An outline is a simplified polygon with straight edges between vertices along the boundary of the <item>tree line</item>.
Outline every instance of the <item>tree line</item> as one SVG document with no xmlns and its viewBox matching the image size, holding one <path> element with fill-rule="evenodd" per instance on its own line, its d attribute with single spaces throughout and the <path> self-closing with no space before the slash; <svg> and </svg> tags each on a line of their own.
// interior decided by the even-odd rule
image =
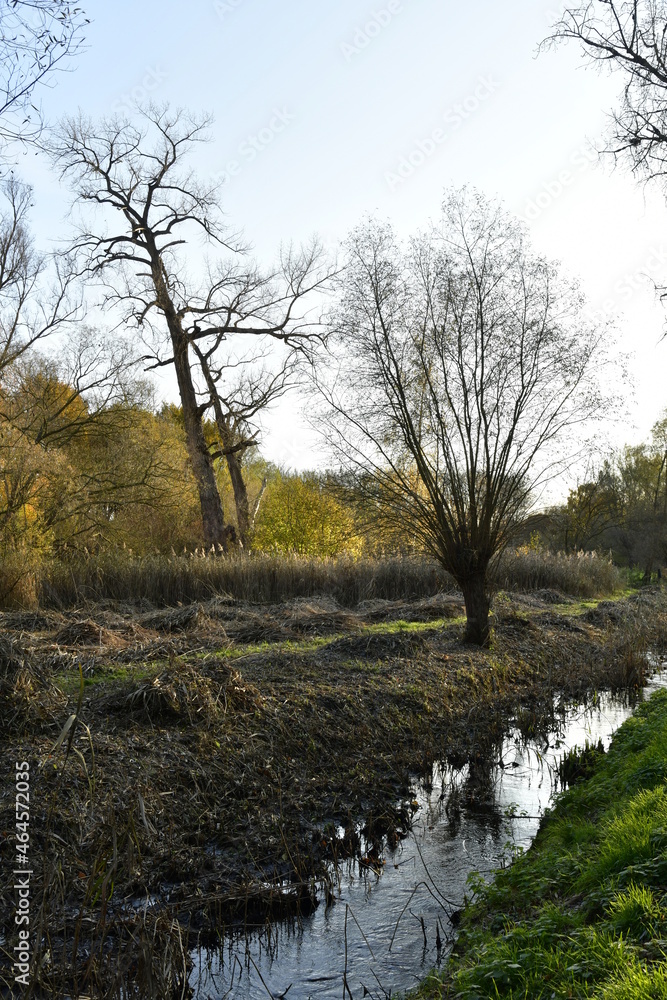
<svg viewBox="0 0 667 1000">
<path fill-rule="evenodd" d="M 647 581 L 660 574 L 667 561 L 667 414 L 654 425 L 650 440 L 639 445 L 626 446 L 613 457 L 604 461 L 596 472 L 570 491 L 565 503 L 548 511 L 541 533 L 546 545 L 569 553 L 575 551 L 610 551 L 616 563 L 638 572 Z"/>
<path fill-rule="evenodd" d="M 30 190 L 6 173 L 0 222 L 0 536 L 5 564 L 22 551 L 65 553 L 82 545 L 199 545 L 218 554 L 259 545 L 296 547 L 294 525 L 320 511 L 320 550 L 328 552 L 366 527 L 371 536 L 413 546 L 439 561 L 464 592 L 469 642 L 489 642 L 489 574 L 504 548 L 519 531 L 545 484 L 571 465 L 578 452 L 581 428 L 604 416 L 612 402 L 604 378 L 609 333 L 590 317 L 582 291 L 531 245 L 526 230 L 497 202 L 469 189 L 447 191 L 438 218 L 407 241 L 399 239 L 389 226 L 370 219 L 353 231 L 333 259 L 315 238 L 305 246 L 283 245 L 268 268 L 254 260 L 242 237 L 226 224 L 218 185 L 199 180 L 190 160 L 210 127 L 210 118 L 151 104 L 129 118 L 88 119 L 80 113 L 44 130 L 40 122 L 21 139 L 37 143 L 70 193 L 74 222 L 67 249 L 48 258 L 36 252 L 29 231 Z M 627 5 L 601 1 L 564 14 L 553 40 L 576 37 L 594 56 L 618 62 L 631 74 L 617 126 L 616 154 L 630 153 L 634 168 L 660 172 L 660 118 L 665 14 L 661 4 Z M 591 544 L 597 531 L 636 562 L 642 525 L 652 516 L 657 539 L 664 496 L 664 467 L 655 444 L 635 450 L 574 491 L 552 523 L 567 547 Z M 273 402 L 297 386 L 307 393 L 309 414 L 327 439 L 337 470 L 332 477 L 289 477 L 263 467 L 256 450 Z M 13 27 L 34 59 L 16 78 L 6 69 L 4 122 L 19 110 L 60 53 L 75 50 L 82 17 L 78 9 L 47 1 L 13 5 Z M 172 371 L 179 396 L 176 406 L 158 409 L 151 401 L 150 372 Z M 64 29 L 58 47 L 39 32 L 52 16 Z M 613 495 L 617 520 L 604 523 L 599 497 Z"/>
</svg>

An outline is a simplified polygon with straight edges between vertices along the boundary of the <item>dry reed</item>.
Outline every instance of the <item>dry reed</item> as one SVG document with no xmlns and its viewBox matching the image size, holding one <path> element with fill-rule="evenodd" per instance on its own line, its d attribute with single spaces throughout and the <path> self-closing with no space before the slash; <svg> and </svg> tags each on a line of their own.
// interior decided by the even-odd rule
<svg viewBox="0 0 667 1000">
<path fill-rule="evenodd" d="M 326 595 L 345 608 L 370 600 L 413 600 L 456 589 L 453 580 L 437 563 L 423 556 L 398 556 L 379 559 L 323 558 L 261 554 L 237 554 L 223 557 L 201 552 L 168 557 L 159 555 L 135 556 L 122 552 L 82 557 L 70 562 L 55 562 L 43 568 L 39 582 L 39 599 L 41 607 L 70 607 L 89 601 L 147 602 L 149 606 L 167 607 L 207 600 L 217 595 L 228 595 L 243 602 L 270 603 Z M 516 591 L 550 588 L 579 597 L 589 597 L 612 593 L 622 585 L 619 573 L 608 560 L 594 554 L 558 555 L 525 549 L 505 552 L 492 580 L 497 588 Z"/>
</svg>

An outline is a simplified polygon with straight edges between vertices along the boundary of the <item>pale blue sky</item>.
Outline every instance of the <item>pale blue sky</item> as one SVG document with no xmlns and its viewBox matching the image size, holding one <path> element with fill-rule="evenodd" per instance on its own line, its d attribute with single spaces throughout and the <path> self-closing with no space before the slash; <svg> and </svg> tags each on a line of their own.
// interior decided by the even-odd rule
<svg viewBox="0 0 667 1000">
<path fill-rule="evenodd" d="M 211 143 L 199 150 L 193 165 L 202 175 L 224 177 L 223 202 L 232 224 L 243 229 L 261 257 L 270 258 L 281 241 L 306 239 L 315 231 L 333 246 L 368 211 L 390 219 L 406 235 L 437 213 L 444 187 L 469 183 L 506 200 L 509 208 L 527 219 L 536 245 L 581 278 L 594 307 L 618 318 L 622 346 L 637 353 L 632 368 L 638 392 L 627 419 L 612 434 L 616 442 L 643 437 L 667 403 L 663 386 L 667 344 L 659 344 L 665 316 L 643 274 L 667 282 L 667 212 L 657 191 L 649 197 L 628 173 L 599 166 L 591 154 L 622 81 L 585 68 L 575 46 L 534 57 L 558 9 L 557 0 L 472 0 L 466 6 L 449 0 L 342 0 L 331 2 L 248 0 L 117 0 L 84 4 L 93 21 L 87 33 L 88 48 L 68 75 L 59 75 L 41 98 L 48 118 L 81 109 L 94 117 L 128 109 L 133 99 L 163 101 L 215 114 Z M 268 457 L 301 467 L 313 464 L 312 439 L 292 403 L 272 416 L 264 450 Z M 22 160 L 18 170 L 35 184 L 35 226 L 42 241 L 61 232 L 68 197 L 32 155 Z"/>
</svg>

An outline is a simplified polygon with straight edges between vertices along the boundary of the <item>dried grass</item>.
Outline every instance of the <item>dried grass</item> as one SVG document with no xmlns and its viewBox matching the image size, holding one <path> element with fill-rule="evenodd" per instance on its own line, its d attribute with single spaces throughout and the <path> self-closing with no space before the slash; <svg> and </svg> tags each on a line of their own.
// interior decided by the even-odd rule
<svg viewBox="0 0 667 1000">
<path fill-rule="evenodd" d="M 51 722 L 67 701 L 66 697 L 53 681 L 50 669 L 42 664 L 38 665 L 19 639 L 8 635 L 0 635 L 0 731 L 19 732 L 40 727 L 42 723 Z"/>
<path fill-rule="evenodd" d="M 517 550 L 508 550 L 504 552 L 494 575 L 494 583 L 498 589 L 513 591 L 557 591 L 565 594 L 583 598 L 597 597 L 614 593 L 623 588 L 623 582 L 619 571 L 609 559 L 592 552 L 570 554 L 560 553 L 555 554 L 542 550 L 534 550 L 525 547 Z"/>
<path fill-rule="evenodd" d="M 328 658 L 360 658 L 372 660 L 384 660 L 400 658 L 412 658 L 429 650 L 428 642 L 422 634 L 389 632 L 383 633 L 341 638 L 333 641 L 325 646 L 321 656 Z"/>
<path fill-rule="evenodd" d="M 0 729 L 6 733 L 13 732 L 19 733 L 37 730 L 45 723 L 52 724 L 67 704 L 67 696 L 51 681 L 45 681 L 44 676 L 37 674 L 27 666 L 17 671 L 13 678 L 4 677 L 0 679 Z"/>
<path fill-rule="evenodd" d="M 162 607 L 209 600 L 217 595 L 229 595 L 246 602 L 275 603 L 298 597 L 331 596 L 341 605 L 350 607 L 362 600 L 377 597 L 391 600 L 429 596 L 451 587 L 452 582 L 437 564 L 423 558 L 398 557 L 385 559 L 315 558 L 258 554 L 175 556 L 148 556 L 136 558 L 123 553 L 110 553 L 65 564 L 54 563 L 44 568 L 40 584 L 40 605 L 44 607 L 67 607 L 89 601 L 137 601 L 141 599 Z"/>
<path fill-rule="evenodd" d="M 160 556 L 135 557 L 125 552 L 115 552 L 44 566 L 39 583 L 39 606 L 63 608 L 107 600 L 135 603 L 148 602 L 149 607 L 170 607 L 215 599 L 268 604 L 303 598 L 333 599 L 338 607 L 351 608 L 366 600 L 409 601 L 432 598 L 455 589 L 453 580 L 433 560 L 419 556 L 354 559 L 350 557 L 320 558 L 258 554 Z M 495 572 L 494 585 L 503 590 L 558 592 L 555 601 L 562 593 L 584 598 L 610 594 L 622 586 L 618 570 L 606 559 L 591 553 L 557 554 L 527 549 L 505 551 Z"/>
<path fill-rule="evenodd" d="M 116 633 L 105 628 L 89 618 L 87 619 L 71 621 L 56 633 L 55 640 L 58 645 L 85 648 L 91 646 L 116 648 L 125 646 L 126 642 Z"/>
<path fill-rule="evenodd" d="M 227 664 L 218 664 L 212 676 L 204 674 L 200 668 L 172 657 L 169 667 L 156 676 L 136 682 L 98 701 L 97 710 L 103 713 L 116 712 L 122 713 L 127 717 L 144 717 L 153 723 L 178 720 L 194 725 L 212 726 L 229 711 L 255 711 L 261 702 L 259 692 L 244 682 L 240 673 Z"/>
</svg>

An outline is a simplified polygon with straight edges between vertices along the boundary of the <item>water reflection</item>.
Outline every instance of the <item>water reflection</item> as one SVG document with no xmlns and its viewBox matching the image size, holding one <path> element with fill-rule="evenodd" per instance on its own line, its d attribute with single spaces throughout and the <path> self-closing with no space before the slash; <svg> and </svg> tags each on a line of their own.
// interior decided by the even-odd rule
<svg viewBox="0 0 667 1000">
<path fill-rule="evenodd" d="M 348 998 L 385 998 L 415 985 L 429 969 L 440 964 L 450 950 L 470 871 L 477 871 L 484 879 L 509 862 L 514 851 L 529 847 L 557 785 L 558 760 L 568 749 L 601 739 L 606 750 L 615 729 L 633 712 L 627 698 L 602 693 L 594 702 L 573 707 L 554 706 L 551 726 L 539 736 L 527 736 L 530 727 L 522 717 L 499 744 L 493 745 L 461 766 L 437 765 L 428 781 L 415 786 L 414 795 L 419 805 L 411 834 L 393 850 L 384 850 L 381 863 L 339 865 L 333 881 L 333 906 L 322 903 L 309 918 L 267 927 L 240 940 L 229 939 L 215 955 L 198 953 L 191 981 L 200 999 L 258 1000 L 286 995 L 290 1000 L 341 997 L 345 980 Z M 644 695 L 667 685 L 667 669 L 655 675 Z"/>
</svg>

